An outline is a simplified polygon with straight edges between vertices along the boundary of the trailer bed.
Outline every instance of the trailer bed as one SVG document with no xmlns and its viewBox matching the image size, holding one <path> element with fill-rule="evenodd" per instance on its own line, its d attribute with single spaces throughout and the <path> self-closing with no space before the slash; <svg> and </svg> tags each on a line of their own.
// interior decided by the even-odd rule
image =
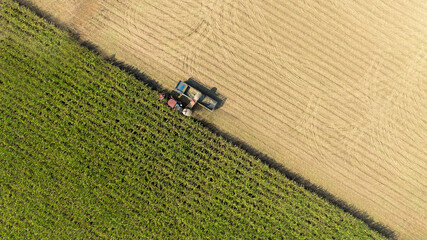
<svg viewBox="0 0 427 240">
<path fill-rule="evenodd" d="M 196 94 L 201 93 L 202 95 L 198 101 L 199 104 L 204 107 L 210 111 L 214 110 L 217 104 L 217 101 L 206 95 L 202 93 L 198 90 L 187 83 L 180 81 L 179 81 L 175 88 L 175 91 L 185 96 L 191 100 L 193 100 L 196 95 Z"/>
</svg>

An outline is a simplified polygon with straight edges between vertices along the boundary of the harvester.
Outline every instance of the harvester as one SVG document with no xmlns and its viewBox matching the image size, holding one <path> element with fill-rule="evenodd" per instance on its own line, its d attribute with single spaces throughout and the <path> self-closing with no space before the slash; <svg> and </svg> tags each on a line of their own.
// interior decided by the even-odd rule
<svg viewBox="0 0 427 240">
<path fill-rule="evenodd" d="M 179 81 L 176 86 L 174 90 L 179 94 L 179 98 L 175 98 L 171 95 L 165 93 L 161 94 L 159 99 L 162 100 L 166 99 L 168 106 L 180 112 L 186 116 L 192 116 L 193 107 L 198 103 L 209 111 L 213 111 L 217 105 L 217 101 L 208 96 L 204 94 L 199 90 L 185 82 Z M 184 107 L 182 101 L 177 99 L 184 96 L 184 101 L 189 103 Z"/>
</svg>

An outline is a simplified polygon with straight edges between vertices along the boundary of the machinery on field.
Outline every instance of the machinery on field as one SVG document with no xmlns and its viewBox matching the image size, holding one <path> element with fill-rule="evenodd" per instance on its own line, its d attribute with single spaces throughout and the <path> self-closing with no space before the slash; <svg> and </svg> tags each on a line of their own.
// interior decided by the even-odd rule
<svg viewBox="0 0 427 240">
<path fill-rule="evenodd" d="M 160 94 L 159 100 L 167 100 L 167 105 L 175 110 L 180 112 L 187 117 L 192 115 L 193 108 L 197 103 L 208 110 L 213 111 L 217 105 L 217 101 L 206 95 L 196 88 L 192 86 L 188 83 L 181 81 L 179 81 L 174 89 L 180 96 L 176 98 L 170 94 L 164 93 Z M 188 102 L 184 108 L 183 106 L 183 102 Z M 177 99 L 181 98 L 181 100 Z"/>
</svg>

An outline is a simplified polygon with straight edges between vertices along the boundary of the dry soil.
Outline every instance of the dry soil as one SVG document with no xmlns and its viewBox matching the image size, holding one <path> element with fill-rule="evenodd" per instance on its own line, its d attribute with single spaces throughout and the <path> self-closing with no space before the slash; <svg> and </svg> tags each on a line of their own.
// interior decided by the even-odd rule
<svg viewBox="0 0 427 240">
<path fill-rule="evenodd" d="M 342 199 L 371 215 L 376 220 L 391 227 L 402 238 L 427 238 L 427 26 L 427 1 L 419 0 L 397 1 L 351 1 L 245 0 L 68 0 L 32 0 L 38 7 L 72 28 L 107 53 L 139 69 L 160 82 L 165 87 L 172 89 L 177 81 L 192 77 L 210 87 L 216 87 L 227 99 L 223 107 L 211 113 L 199 112 L 198 116 L 214 123 L 221 129 L 237 137 Z"/>
</svg>

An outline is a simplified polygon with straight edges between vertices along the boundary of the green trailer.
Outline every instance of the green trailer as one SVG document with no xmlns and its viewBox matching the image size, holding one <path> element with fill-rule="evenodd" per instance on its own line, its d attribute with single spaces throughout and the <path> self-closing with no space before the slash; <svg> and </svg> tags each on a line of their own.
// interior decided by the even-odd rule
<svg viewBox="0 0 427 240">
<path fill-rule="evenodd" d="M 187 83 L 182 81 L 179 81 L 176 86 L 174 90 L 186 97 L 190 100 L 189 106 L 188 104 L 186 108 L 191 109 L 194 105 L 198 103 L 205 108 L 210 111 L 212 111 L 216 108 L 217 104 L 217 101 L 208 96 L 204 94 L 199 90 Z"/>
</svg>

